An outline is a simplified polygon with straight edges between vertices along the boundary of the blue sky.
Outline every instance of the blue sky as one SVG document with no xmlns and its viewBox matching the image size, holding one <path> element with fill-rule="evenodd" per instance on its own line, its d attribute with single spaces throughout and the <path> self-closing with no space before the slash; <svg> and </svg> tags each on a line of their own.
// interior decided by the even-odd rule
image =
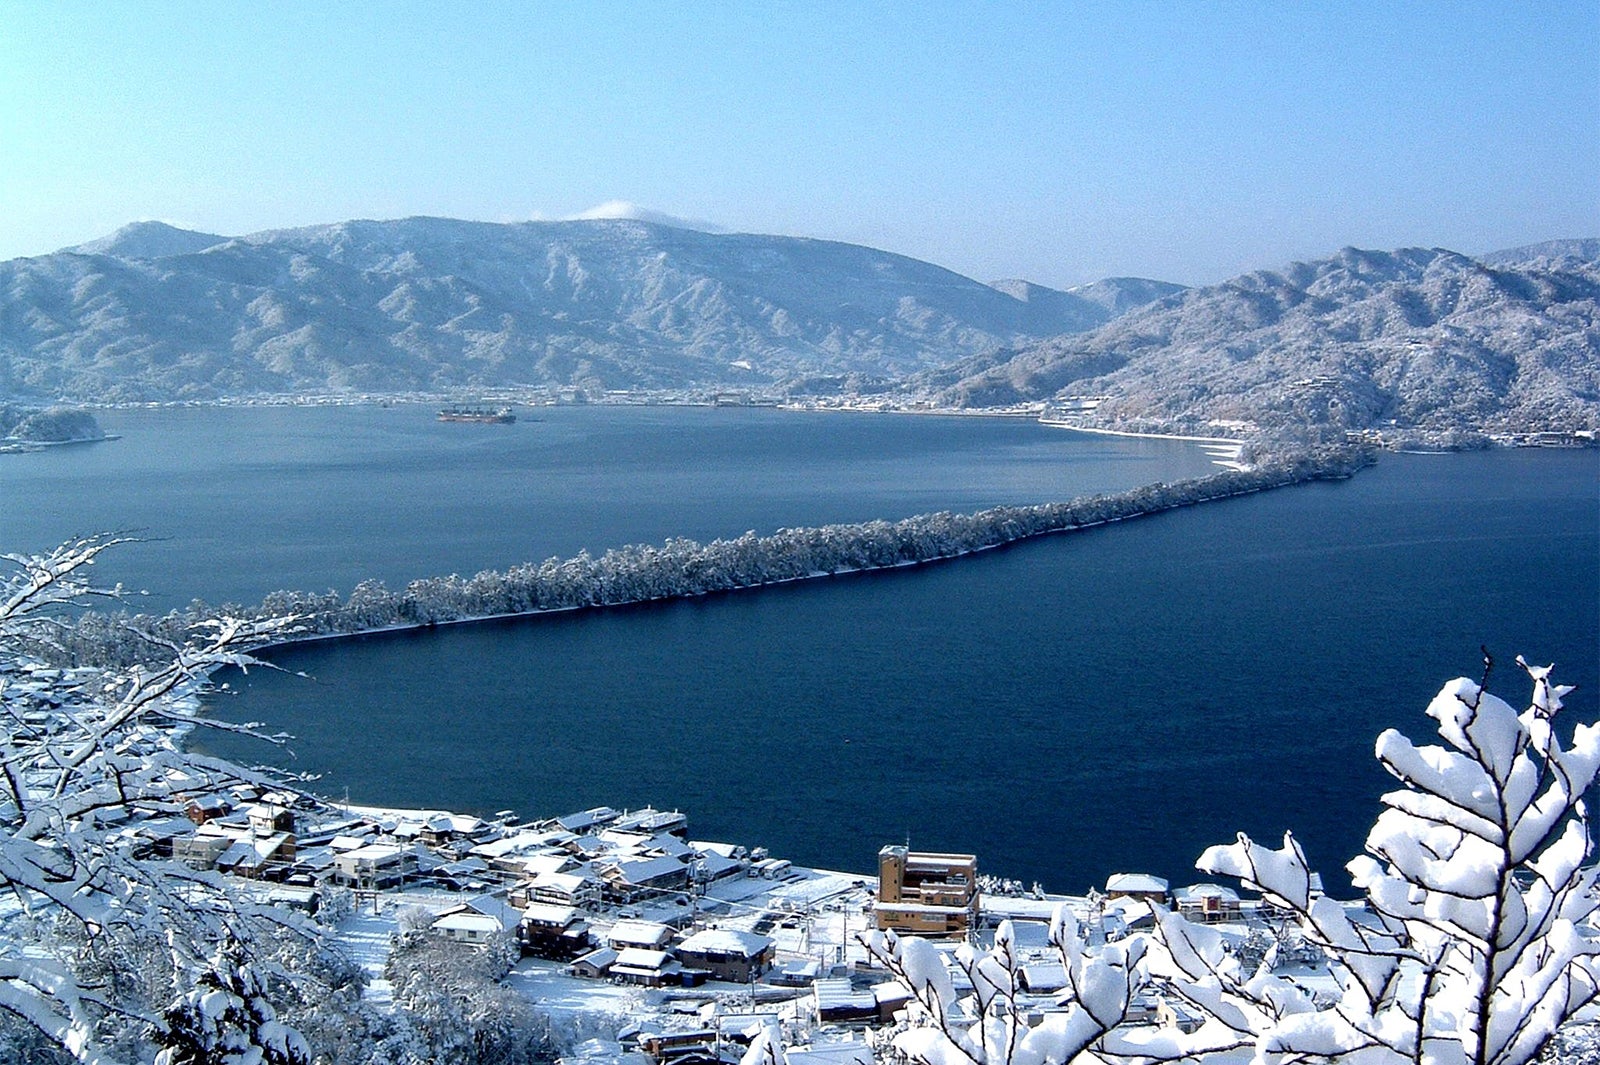
<svg viewBox="0 0 1600 1065">
<path fill-rule="evenodd" d="M 978 278 L 1022 277 L 1059 287 L 1119 274 L 1201 283 L 1353 246 L 1439 245 L 1471 253 L 1559 237 L 1600 235 L 1600 2 L 1190 3 L 448 3 L 421 4 L 0 3 L 0 259 L 45 253 L 150 217 L 226 235 L 351 218 L 430 214 L 503 221 L 570 216 L 612 200 L 734 229 L 853 241 L 925 259 Z"/>
</svg>

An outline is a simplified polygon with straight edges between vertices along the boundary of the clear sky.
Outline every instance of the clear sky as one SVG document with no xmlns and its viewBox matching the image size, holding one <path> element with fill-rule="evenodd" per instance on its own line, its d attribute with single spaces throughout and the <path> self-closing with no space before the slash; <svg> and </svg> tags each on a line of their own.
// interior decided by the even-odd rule
<svg viewBox="0 0 1600 1065">
<path fill-rule="evenodd" d="M 425 214 L 503 221 L 563 217 L 615 200 L 732 229 L 853 241 L 925 259 L 983 280 L 1019 276 L 1060 287 L 1118 274 L 1202 284 L 1344 247 L 1446 246 L 1472 254 L 1551 238 L 1600 235 L 1600 1 L 1454 2 L 1044 2 L 454 3 L 0 2 L 0 259 L 46 253 L 148 218 L 227 235 L 302 224 Z"/>
</svg>

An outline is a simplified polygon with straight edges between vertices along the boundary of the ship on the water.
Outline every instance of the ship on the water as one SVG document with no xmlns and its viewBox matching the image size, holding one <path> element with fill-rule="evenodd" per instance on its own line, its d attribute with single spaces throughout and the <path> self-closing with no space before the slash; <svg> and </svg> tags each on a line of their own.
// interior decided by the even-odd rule
<svg viewBox="0 0 1600 1065">
<path fill-rule="evenodd" d="M 437 416 L 438 420 L 448 422 L 461 422 L 487 424 L 509 424 L 516 421 L 516 416 L 510 407 L 489 408 L 485 407 L 452 407 L 439 410 Z"/>
</svg>

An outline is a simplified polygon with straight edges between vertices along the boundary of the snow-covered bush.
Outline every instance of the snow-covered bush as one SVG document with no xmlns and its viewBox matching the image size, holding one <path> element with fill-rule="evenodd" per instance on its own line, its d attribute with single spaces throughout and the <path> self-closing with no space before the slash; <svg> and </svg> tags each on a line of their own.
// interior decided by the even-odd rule
<svg viewBox="0 0 1600 1065">
<path fill-rule="evenodd" d="M 1154 933 L 1133 937 L 1085 959 L 1075 921 L 1059 913 L 1051 934 L 1069 978 L 1068 1011 L 1031 1028 L 1019 1021 L 1015 1001 L 1020 966 L 1004 925 L 991 952 L 961 947 L 955 958 L 975 989 L 965 1014 L 958 1014 L 948 974 L 931 945 L 878 934 L 867 945 L 913 991 L 922 1022 L 894 1039 L 898 1051 L 927 1065 L 1036 1065 L 1077 1061 L 1165 1062 L 1251 1059 L 1261 1063 L 1336 1062 L 1351 1065 L 1520 1065 L 1537 1059 L 1562 1024 L 1596 997 L 1600 971 L 1593 919 L 1599 903 L 1584 796 L 1600 770 L 1600 725 L 1579 725 L 1566 745 L 1553 723 L 1567 689 L 1549 682 L 1549 669 L 1524 666 L 1534 686 L 1530 705 L 1521 714 L 1472 679 L 1450 681 L 1428 707 L 1444 744 L 1419 747 L 1392 729 L 1377 739 L 1377 757 L 1403 786 L 1385 795 L 1363 855 L 1347 865 L 1366 905 L 1356 911 L 1314 891 L 1302 850 L 1291 836 L 1276 851 L 1247 839 L 1206 850 L 1198 865 L 1209 873 L 1234 876 L 1292 917 L 1301 935 L 1332 958 L 1344 995 L 1331 1007 L 1271 969 L 1270 958 L 1248 966 L 1225 948 L 1221 932 L 1163 911 Z M 1146 987 L 1183 1000 L 1207 1018 L 1196 1031 L 1123 1024 L 1134 995 Z"/>
<path fill-rule="evenodd" d="M 401 905 L 396 912 L 396 926 L 401 937 L 414 938 L 427 931 L 437 918 L 434 912 L 419 904 L 412 903 Z"/>
<path fill-rule="evenodd" d="M 354 915 L 358 908 L 356 895 L 351 889 L 327 882 L 319 889 L 320 899 L 315 915 L 316 921 L 327 929 L 335 929 L 342 923 Z"/>
<path fill-rule="evenodd" d="M 970 1004 L 959 1001 L 940 952 L 925 939 L 875 931 L 864 938 L 868 950 L 912 992 L 916 1005 L 916 1021 L 893 1040 L 896 1050 L 913 1060 L 931 1065 L 1041 1065 L 1046 1062 L 1070 1062 L 1094 1050 L 1104 1054 L 1148 978 L 1143 958 L 1148 945 L 1143 937 L 1106 945 L 1090 956 L 1077 921 L 1065 907 L 1059 907 L 1049 933 L 1067 978 L 1066 1007 L 1031 1028 L 1019 1003 L 1022 961 L 1016 952 L 1010 921 L 999 926 L 992 949 L 983 952 L 966 943 L 956 948 L 953 960 L 973 989 Z"/>
<path fill-rule="evenodd" d="M 470 1065 L 482 1062 L 526 1065 L 551 1059 L 543 1026 L 537 1024 L 532 1003 L 501 983 L 518 952 L 510 936 L 501 936 L 484 947 L 462 944 L 422 931 L 405 935 L 391 952 L 384 971 L 415 1045 L 427 1048 L 422 1060 Z"/>
</svg>

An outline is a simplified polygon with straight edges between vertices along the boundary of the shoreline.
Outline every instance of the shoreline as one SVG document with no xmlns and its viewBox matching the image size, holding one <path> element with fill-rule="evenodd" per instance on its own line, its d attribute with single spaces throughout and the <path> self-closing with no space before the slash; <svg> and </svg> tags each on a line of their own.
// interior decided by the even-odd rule
<svg viewBox="0 0 1600 1065">
<path fill-rule="evenodd" d="M 21 454 L 32 453 L 49 449 L 93 444 L 121 440 L 121 434 L 104 434 L 97 437 L 81 438 L 66 440 L 34 440 L 12 437 L 0 438 L 0 454 Z"/>
<path fill-rule="evenodd" d="M 408 393 L 280 393 L 216 397 L 202 400 L 86 401 L 72 404 L 76 409 L 110 411 L 308 407 L 362 407 L 393 408 L 465 401 L 516 405 L 534 410 L 562 407 L 691 407 L 734 410 L 771 410 L 802 414 L 881 414 L 928 417 L 1030 420 L 1044 426 L 1089 434 L 1237 447 L 1283 432 L 1292 434 L 1304 425 L 1259 426 L 1244 436 L 1210 436 L 1171 432 L 1128 430 L 1076 424 L 1050 417 L 1048 400 L 993 407 L 937 407 L 921 405 L 927 400 L 874 400 L 856 396 L 857 402 L 837 402 L 834 397 L 770 398 L 744 403 L 718 403 L 712 394 L 696 394 L 691 390 L 660 392 L 631 391 L 612 393 L 579 402 L 563 402 L 553 392 L 531 386 L 490 386 L 483 389 Z M 1409 451 L 1417 447 L 1406 443 L 1419 435 L 1470 436 L 1475 442 L 1420 448 L 1447 452 L 1502 447 L 1558 447 L 1591 448 L 1600 446 L 1600 430 L 1459 426 L 1448 429 L 1388 426 L 1344 430 L 1349 444 L 1369 444 L 1386 450 Z M 33 449 L 7 447 L 8 441 L 0 441 L 0 454 Z M 121 439 L 117 433 L 92 440 L 52 442 L 73 443 Z M 1218 461 L 1224 468 L 1240 468 L 1232 462 Z"/>
<path fill-rule="evenodd" d="M 815 572 L 752 584 L 681 594 L 603 603 L 581 604 L 488 614 L 434 621 L 389 625 L 349 632 L 315 633 L 262 645 L 256 651 L 268 651 L 308 644 L 360 639 L 375 636 L 425 632 L 449 627 L 524 620 L 577 613 L 593 610 L 623 609 L 734 594 L 833 578 L 850 578 L 953 561 L 1025 541 L 1015 540 L 974 547 L 957 553 L 924 559 L 900 561 L 885 566 L 863 567 Z M 1039 533 L 1024 539 L 1029 539 L 1101 526 L 1129 519 L 1118 517 L 1051 532 Z"/>
<path fill-rule="evenodd" d="M 1241 446 L 1247 441 L 1239 438 L 1197 436 L 1123 430 L 1083 426 L 1040 418 L 1039 424 L 1053 428 L 1098 435 L 1191 442 L 1205 444 Z"/>
</svg>

